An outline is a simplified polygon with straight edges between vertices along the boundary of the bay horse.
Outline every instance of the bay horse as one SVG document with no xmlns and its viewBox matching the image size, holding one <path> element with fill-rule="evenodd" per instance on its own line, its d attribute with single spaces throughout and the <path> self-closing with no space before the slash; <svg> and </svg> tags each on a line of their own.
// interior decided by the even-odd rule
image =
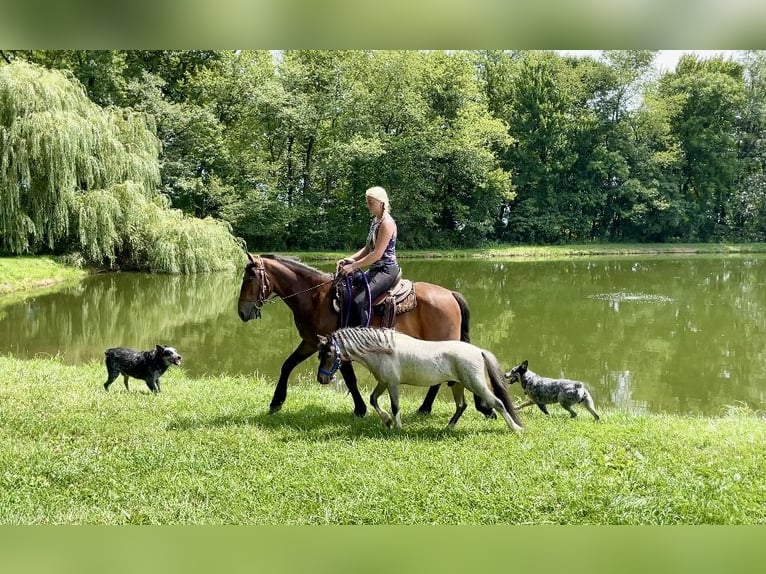
<svg viewBox="0 0 766 574">
<path fill-rule="evenodd" d="M 284 301 L 291 310 L 301 341 L 283 364 L 270 406 L 270 414 L 278 412 L 286 399 L 288 378 L 294 368 L 317 351 L 320 335 L 329 335 L 339 327 L 339 316 L 332 305 L 334 275 L 316 269 L 296 260 L 273 254 L 253 255 L 247 252 L 248 262 L 245 268 L 238 303 L 238 316 L 245 322 L 260 317 L 262 307 L 273 294 Z M 466 301 L 460 293 L 428 282 L 414 282 L 417 304 L 413 309 L 397 316 L 395 329 L 416 338 L 435 341 L 452 340 L 469 341 L 469 311 Z M 344 362 L 339 368 L 354 402 L 354 414 L 361 417 L 367 413 L 367 407 L 359 392 L 355 374 L 351 362 Z M 434 385 L 428 391 L 418 412 L 429 415 L 440 385 Z M 493 410 L 475 398 L 476 409 L 488 416 L 494 415 Z M 381 316 L 374 315 L 370 326 L 380 327 Z"/>
<path fill-rule="evenodd" d="M 391 329 L 375 329 L 360 327 L 338 329 L 329 337 L 320 336 L 318 378 L 319 383 L 329 383 L 342 361 L 354 361 L 362 364 L 370 371 L 378 383 L 370 397 L 370 402 L 386 427 L 402 428 L 399 400 L 399 385 L 404 384 L 429 387 L 445 380 L 455 381 L 452 388 L 456 409 L 446 428 L 453 429 L 466 408 L 464 387 L 500 413 L 511 431 L 520 431 L 523 427 L 503 383 L 503 373 L 497 359 L 491 352 L 463 341 L 428 341 L 417 339 Z M 391 416 L 379 406 L 378 399 L 387 390 L 390 396 Z"/>
</svg>

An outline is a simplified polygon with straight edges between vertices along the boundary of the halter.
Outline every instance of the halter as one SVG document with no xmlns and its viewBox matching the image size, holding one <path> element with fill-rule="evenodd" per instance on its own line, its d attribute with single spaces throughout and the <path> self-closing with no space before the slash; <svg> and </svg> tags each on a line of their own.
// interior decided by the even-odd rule
<svg viewBox="0 0 766 574">
<path fill-rule="evenodd" d="M 334 361 L 332 367 L 328 370 L 322 368 L 321 363 L 318 369 L 319 374 L 325 375 L 329 378 L 333 377 L 339 368 L 341 363 L 341 355 L 339 347 L 337 341 L 334 336 L 329 339 L 332 343 L 335 356 Z"/>
</svg>

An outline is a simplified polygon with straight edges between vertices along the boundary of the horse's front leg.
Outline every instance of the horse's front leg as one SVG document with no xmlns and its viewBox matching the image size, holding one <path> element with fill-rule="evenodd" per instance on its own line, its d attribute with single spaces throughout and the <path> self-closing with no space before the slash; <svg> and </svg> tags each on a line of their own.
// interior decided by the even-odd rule
<svg viewBox="0 0 766 574">
<path fill-rule="evenodd" d="M 421 405 L 418 409 L 417 412 L 422 415 L 430 415 L 432 410 L 433 403 L 437 395 L 440 388 L 440 384 L 436 384 L 428 388 L 428 390 Z"/>
<path fill-rule="evenodd" d="M 383 423 L 386 427 L 390 427 L 392 422 L 391 417 L 382 409 L 380 407 L 378 403 L 378 399 L 387 388 L 386 383 L 379 382 L 377 386 L 373 390 L 370 396 L 370 402 L 372 406 L 376 411 L 380 417 Z"/>
<path fill-rule="evenodd" d="M 367 411 L 367 407 L 362 397 L 358 388 L 357 379 L 351 362 L 342 362 L 340 366 L 340 370 L 346 385 L 351 395 L 354 402 L 354 415 L 358 417 L 364 417 Z"/>
<path fill-rule="evenodd" d="M 275 388 L 274 394 L 270 406 L 269 413 L 273 414 L 279 411 L 286 399 L 288 382 L 288 379 L 293 369 L 316 352 L 316 347 L 304 341 L 298 346 L 284 362 L 281 368 L 280 377 Z"/>
</svg>

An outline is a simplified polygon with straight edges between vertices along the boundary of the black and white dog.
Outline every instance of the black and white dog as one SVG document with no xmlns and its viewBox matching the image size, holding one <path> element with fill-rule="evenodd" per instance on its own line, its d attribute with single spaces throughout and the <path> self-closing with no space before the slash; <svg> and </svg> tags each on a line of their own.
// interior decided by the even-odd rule
<svg viewBox="0 0 766 574">
<path fill-rule="evenodd" d="M 157 345 L 154 350 L 144 351 L 137 351 L 123 347 L 111 348 L 105 351 L 105 362 L 108 374 L 104 388 L 108 391 L 109 387 L 121 373 L 124 377 L 125 388 L 129 390 L 128 381 L 129 377 L 144 380 L 149 388 L 154 393 L 159 393 L 161 389 L 159 379 L 165 372 L 171 364 L 180 365 L 182 357 L 173 347 Z"/>
<path fill-rule="evenodd" d="M 571 405 L 582 403 L 597 421 L 601 419 L 595 409 L 593 400 L 584 383 L 567 379 L 554 379 L 541 376 L 528 369 L 528 361 L 524 360 L 521 364 L 513 368 L 504 375 L 510 384 L 519 381 L 525 394 L 530 398 L 517 407 L 522 408 L 536 404 L 544 414 L 549 414 L 545 405 L 558 402 L 561 406 L 569 412 L 572 418 L 577 416 Z"/>
</svg>

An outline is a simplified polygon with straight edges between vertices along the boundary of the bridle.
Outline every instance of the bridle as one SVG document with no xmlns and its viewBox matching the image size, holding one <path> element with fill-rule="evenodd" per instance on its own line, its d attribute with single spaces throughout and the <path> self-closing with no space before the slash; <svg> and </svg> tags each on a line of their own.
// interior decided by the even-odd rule
<svg viewBox="0 0 766 574">
<path fill-rule="evenodd" d="M 339 369 L 341 362 L 341 355 L 339 347 L 335 337 L 330 337 L 328 342 L 332 343 L 334 354 L 334 361 L 332 366 L 329 370 L 322 368 L 321 363 L 318 369 L 318 373 L 326 376 L 331 379 Z"/>
<path fill-rule="evenodd" d="M 250 265 L 255 273 L 255 278 L 260 278 L 259 287 L 256 299 L 246 299 L 240 298 L 241 301 L 251 302 L 255 304 L 255 314 L 256 318 L 261 318 L 261 307 L 266 303 L 268 298 L 272 293 L 271 284 L 262 259 L 259 255 L 254 258 L 248 252 L 248 257 L 250 260 Z M 247 275 L 248 270 L 244 271 Z"/>
<path fill-rule="evenodd" d="M 240 301 L 251 302 L 255 304 L 255 314 L 256 318 L 261 318 L 261 307 L 265 304 L 278 300 L 275 298 L 269 299 L 273 292 L 263 260 L 260 256 L 253 257 L 248 251 L 247 255 L 250 261 L 250 265 L 255 273 L 253 280 L 257 277 L 260 277 L 259 288 L 256 299 L 249 299 L 240 297 Z M 316 289 L 334 281 L 335 277 L 330 280 L 323 282 L 309 288 L 284 296 L 277 295 L 278 298 L 284 300 Z"/>
</svg>

